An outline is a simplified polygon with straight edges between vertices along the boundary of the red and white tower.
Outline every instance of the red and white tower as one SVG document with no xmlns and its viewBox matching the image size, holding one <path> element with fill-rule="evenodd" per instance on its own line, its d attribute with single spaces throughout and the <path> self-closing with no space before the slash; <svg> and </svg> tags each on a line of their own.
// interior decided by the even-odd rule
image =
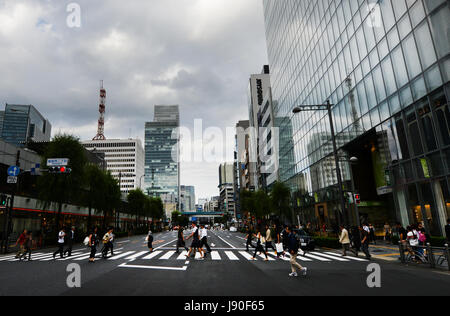
<svg viewBox="0 0 450 316">
<path fill-rule="evenodd" d="M 106 140 L 105 136 L 104 135 L 104 121 L 106 102 L 106 91 L 103 86 L 103 81 L 102 79 L 100 86 L 100 97 L 99 110 L 100 116 L 98 122 L 98 128 L 97 135 L 92 139 L 95 140 Z"/>
</svg>

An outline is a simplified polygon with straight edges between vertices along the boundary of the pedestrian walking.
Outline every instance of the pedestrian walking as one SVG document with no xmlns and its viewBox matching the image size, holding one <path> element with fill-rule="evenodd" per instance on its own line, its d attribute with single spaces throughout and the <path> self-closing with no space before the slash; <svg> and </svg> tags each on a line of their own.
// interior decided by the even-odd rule
<svg viewBox="0 0 450 316">
<path fill-rule="evenodd" d="M 184 228 L 182 226 L 178 226 L 178 234 L 177 247 L 176 251 L 177 255 L 179 252 L 179 248 L 182 247 L 187 251 L 188 251 L 188 249 L 185 244 L 183 233 Z"/>
<path fill-rule="evenodd" d="M 375 229 L 373 225 L 371 224 L 369 224 L 369 228 L 370 242 L 374 242 L 372 243 L 376 244 L 376 240 Z"/>
<path fill-rule="evenodd" d="M 89 241 L 88 246 L 89 246 L 91 250 L 89 260 L 90 263 L 94 263 L 97 249 L 98 241 L 99 243 L 98 233 L 98 229 L 99 228 L 95 227 L 92 232 L 89 236 Z"/>
<path fill-rule="evenodd" d="M 343 249 L 343 256 L 347 256 L 347 251 L 350 251 L 350 241 L 349 234 L 346 228 L 342 225 L 340 227 L 340 232 L 341 230 L 339 241 L 342 245 Z M 355 253 L 355 257 L 357 254 L 354 252 L 356 251 L 351 250 Z"/>
<path fill-rule="evenodd" d="M 249 246 L 253 248 L 255 248 L 252 243 L 253 235 L 253 231 L 250 225 L 248 228 L 247 226 L 247 230 L 246 232 L 247 234 L 245 238 L 246 238 L 246 251 L 249 251 Z"/>
<path fill-rule="evenodd" d="M 151 254 L 153 251 L 153 246 L 152 244 L 154 239 L 153 237 L 153 233 L 150 228 L 146 239 L 147 241 L 147 246 L 150 251 Z"/>
<path fill-rule="evenodd" d="M 26 229 L 24 229 L 22 233 L 19 236 L 17 240 L 15 246 L 17 247 L 19 244 L 19 249 L 17 253 L 16 254 L 15 258 L 20 258 L 20 256 L 22 256 L 25 250 L 25 246 L 24 244 L 26 241 L 27 237 L 27 233 L 28 233 Z"/>
<path fill-rule="evenodd" d="M 266 225 L 266 235 L 265 239 L 266 241 L 265 246 L 265 250 L 266 254 L 268 252 L 268 248 L 271 248 L 276 254 L 277 252 L 272 243 L 273 238 L 272 237 L 272 231 L 268 225 Z"/>
<path fill-rule="evenodd" d="M 357 257 L 359 253 L 361 250 L 361 239 L 360 232 L 358 228 L 359 227 L 354 226 L 351 230 L 350 236 L 351 246 L 356 257 Z"/>
<path fill-rule="evenodd" d="M 111 227 L 105 234 L 102 239 L 103 245 L 103 247 L 101 251 L 103 260 L 104 259 L 107 259 L 107 255 L 109 250 L 112 246 L 113 233 L 113 229 Z"/>
<path fill-rule="evenodd" d="M 370 242 L 369 237 L 370 239 L 370 233 L 366 230 L 364 228 L 360 227 L 361 237 L 362 250 L 366 256 L 366 259 L 370 260 L 371 258 L 371 256 L 369 250 L 369 246 Z"/>
<path fill-rule="evenodd" d="M 207 250 L 207 253 L 211 253 L 211 249 L 209 245 L 208 246 L 207 237 L 207 230 L 204 225 L 201 225 L 200 233 L 201 247 L 203 248 L 205 246 Z M 206 253 L 205 254 L 206 256 Z"/>
<path fill-rule="evenodd" d="M 449 241 L 450 243 L 450 218 L 448 219 L 447 220 L 447 225 L 445 227 L 445 231 L 448 243 Z"/>
<path fill-rule="evenodd" d="M 190 235 L 191 236 L 188 236 L 186 240 L 190 239 L 191 237 L 193 240 L 191 246 L 186 257 L 189 258 L 193 250 L 194 250 L 194 254 L 197 250 L 200 252 L 201 256 L 202 257 L 198 260 L 202 260 L 204 259 L 204 255 L 203 250 L 201 247 L 201 245 L 199 237 L 199 230 L 195 223 L 192 223 L 192 231 Z"/>
<path fill-rule="evenodd" d="M 70 257 L 72 253 L 73 244 L 75 239 L 75 227 L 73 226 L 72 225 L 71 230 L 68 234 L 67 243 L 67 247 L 65 251 L 64 250 L 64 255 L 66 255 L 66 254 Z"/>
<path fill-rule="evenodd" d="M 391 236 L 392 232 L 391 227 L 389 224 L 389 223 L 386 222 L 384 226 L 384 239 L 386 242 L 390 242 L 391 240 Z"/>
<path fill-rule="evenodd" d="M 287 248 L 290 254 L 291 258 L 290 257 L 291 273 L 288 275 L 292 277 L 298 277 L 297 270 L 298 269 L 303 272 L 303 276 L 307 274 L 307 268 L 300 265 L 297 261 L 297 257 L 299 249 L 299 243 L 295 234 L 289 227 L 286 228 L 287 238 Z"/>
<path fill-rule="evenodd" d="M 53 259 L 56 259 L 56 255 L 59 253 L 60 254 L 60 258 L 64 258 L 64 242 L 66 234 L 65 235 L 65 230 L 63 227 L 58 234 L 58 239 L 57 244 L 58 242 L 58 248 L 53 254 Z"/>
<path fill-rule="evenodd" d="M 257 229 L 257 233 L 254 235 L 257 241 L 257 243 L 254 254 L 252 258 L 252 260 L 256 260 L 256 256 L 258 252 L 263 253 L 264 253 L 265 257 L 265 260 L 263 261 L 268 261 L 268 258 L 267 253 L 264 249 L 262 245 L 263 244 L 265 243 L 265 239 L 262 235 L 260 229 Z"/>
<path fill-rule="evenodd" d="M 19 258 L 20 261 L 25 260 L 28 254 L 28 261 L 32 261 L 31 256 L 32 252 L 33 242 L 32 232 L 31 231 L 27 233 L 26 239 L 24 243 L 24 252 Z"/>
</svg>

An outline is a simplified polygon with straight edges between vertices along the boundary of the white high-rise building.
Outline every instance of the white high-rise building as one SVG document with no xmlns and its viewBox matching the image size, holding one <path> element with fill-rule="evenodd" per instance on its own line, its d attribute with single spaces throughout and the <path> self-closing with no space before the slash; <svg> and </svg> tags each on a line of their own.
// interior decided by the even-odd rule
<svg viewBox="0 0 450 316">
<path fill-rule="evenodd" d="M 141 140 L 137 139 L 126 139 L 122 140 L 118 139 L 111 139 L 107 140 L 94 140 L 82 142 L 83 146 L 88 150 L 100 152 L 104 153 L 108 171 L 120 182 L 121 192 L 126 193 L 138 188 L 143 188 L 144 184 L 144 151 Z"/>
</svg>

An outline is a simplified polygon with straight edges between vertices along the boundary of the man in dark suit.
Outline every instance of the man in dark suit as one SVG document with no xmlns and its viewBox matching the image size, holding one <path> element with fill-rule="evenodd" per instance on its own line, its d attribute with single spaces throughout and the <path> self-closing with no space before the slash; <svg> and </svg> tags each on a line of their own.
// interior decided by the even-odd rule
<svg viewBox="0 0 450 316">
<path fill-rule="evenodd" d="M 69 258 L 71 256 L 72 250 L 73 245 L 75 237 L 75 228 L 76 227 L 72 226 L 71 230 L 67 235 L 67 248 L 64 252 L 64 255 L 68 254 Z"/>
</svg>

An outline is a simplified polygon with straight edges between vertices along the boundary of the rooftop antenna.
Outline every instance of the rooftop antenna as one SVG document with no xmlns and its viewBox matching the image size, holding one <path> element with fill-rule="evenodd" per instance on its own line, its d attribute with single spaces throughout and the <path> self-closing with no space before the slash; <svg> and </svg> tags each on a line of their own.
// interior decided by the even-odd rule
<svg viewBox="0 0 450 316">
<path fill-rule="evenodd" d="M 106 91 L 103 86 L 103 80 L 101 80 L 100 83 L 100 99 L 99 110 L 100 116 L 98 122 L 98 128 L 97 135 L 92 139 L 95 140 L 106 140 L 105 136 L 104 135 L 104 119 L 106 103 Z"/>
</svg>

